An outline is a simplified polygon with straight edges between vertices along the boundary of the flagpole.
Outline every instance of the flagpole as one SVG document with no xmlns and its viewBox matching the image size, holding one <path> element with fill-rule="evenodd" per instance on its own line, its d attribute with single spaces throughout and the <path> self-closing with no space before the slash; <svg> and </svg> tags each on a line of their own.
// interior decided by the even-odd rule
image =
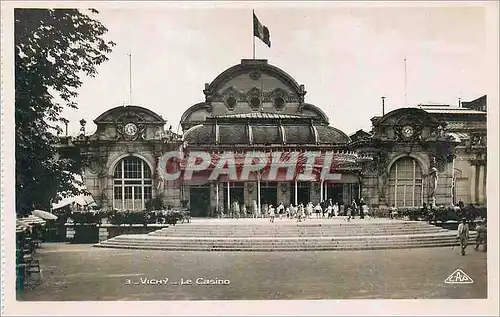
<svg viewBox="0 0 500 317">
<path fill-rule="evenodd" d="M 130 51 L 129 54 L 129 104 L 132 105 L 132 55 Z"/>
<path fill-rule="evenodd" d="M 252 10 L 252 30 L 253 46 L 253 58 L 255 61 L 255 40 L 254 27 L 255 29 L 254 20 L 254 10 Z"/>
<path fill-rule="evenodd" d="M 404 81 L 404 102 L 406 108 L 407 106 L 407 60 L 405 56 L 404 61 L 404 76 L 405 74 Z"/>
</svg>

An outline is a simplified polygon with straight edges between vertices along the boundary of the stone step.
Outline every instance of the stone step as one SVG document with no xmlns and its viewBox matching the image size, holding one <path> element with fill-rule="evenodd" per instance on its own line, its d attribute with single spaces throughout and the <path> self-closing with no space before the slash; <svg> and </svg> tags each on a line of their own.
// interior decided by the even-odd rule
<svg viewBox="0 0 500 317">
<path fill-rule="evenodd" d="M 326 222 L 318 223 L 306 221 L 304 222 L 298 222 L 291 220 L 282 221 L 278 220 L 273 223 L 263 220 L 259 223 L 250 223 L 242 222 L 240 225 L 238 222 L 234 223 L 220 224 L 209 224 L 211 223 L 201 224 L 188 223 L 171 225 L 167 228 L 203 228 L 207 227 L 216 228 L 254 228 L 277 227 L 296 227 L 302 228 L 306 227 L 310 228 L 319 227 L 361 227 L 365 228 L 372 227 L 419 227 L 423 226 L 428 228 L 429 224 L 425 222 L 397 222 L 393 223 L 387 222 L 388 223 L 378 222 L 365 222 L 361 223 L 357 222 L 356 223 L 344 221 L 333 221 L 330 223 Z"/>
<path fill-rule="evenodd" d="M 443 229 L 423 229 L 421 230 L 399 230 L 361 231 L 318 231 L 314 232 L 306 231 L 295 231 L 283 232 L 279 231 L 271 232 L 256 231 L 252 232 L 229 232 L 207 231 L 191 231 L 181 232 L 171 231 L 173 232 L 166 231 L 149 233 L 153 236 L 203 236 L 207 237 L 216 236 L 235 236 L 239 237 L 256 236 L 335 236 L 358 235 L 364 235 L 368 236 L 377 235 L 396 235 L 407 234 L 430 233 L 447 232 Z"/>
<path fill-rule="evenodd" d="M 296 238 L 292 239 L 257 239 L 253 238 L 241 239 L 200 239 L 202 238 L 188 239 L 169 238 L 161 239 L 149 239 L 147 237 L 133 237 L 121 236 L 105 241 L 100 245 L 132 245 L 136 246 L 141 245 L 150 245 L 176 247 L 188 247 L 192 246 L 201 247 L 274 247 L 278 246 L 289 247 L 306 246 L 304 247 L 329 246 L 347 246 L 351 247 L 361 245 L 365 246 L 374 245 L 388 245 L 434 243 L 441 244 L 446 243 L 457 244 L 456 238 L 452 233 L 447 235 L 413 236 L 385 237 L 373 239 L 364 239 L 364 237 L 358 237 L 322 239 L 306 238 L 300 239 Z M 471 242 L 473 242 L 474 237 L 471 237 Z"/>
<path fill-rule="evenodd" d="M 121 235 L 97 244 L 96 247 L 103 247 L 133 249 L 168 250 L 203 251 L 287 251 L 310 250 L 314 251 L 329 250 L 364 250 L 425 247 L 454 246 L 458 244 L 456 237 L 456 231 L 451 231 L 422 222 L 410 222 L 398 221 L 392 222 L 324 223 L 296 223 L 290 220 L 277 224 L 270 223 L 265 220 L 257 223 L 243 222 L 235 224 L 239 221 L 225 222 L 200 223 L 196 224 L 189 223 L 172 226 L 147 234 Z M 475 232 L 471 232 L 471 242 L 474 242 Z"/>
<path fill-rule="evenodd" d="M 430 233 L 446 232 L 448 230 L 435 227 L 427 227 L 429 228 L 407 229 L 380 229 L 370 230 L 366 229 L 346 230 L 339 228 L 328 230 L 282 230 L 278 229 L 272 230 L 241 230 L 237 229 L 231 230 L 217 230 L 213 229 L 197 230 L 161 230 L 150 233 L 150 235 L 157 236 L 204 236 L 208 237 L 215 236 L 236 236 L 240 237 L 253 236 L 334 236 L 357 235 L 365 235 L 369 236 L 376 235 L 394 235 L 407 234 Z"/>
<path fill-rule="evenodd" d="M 229 246 L 231 247 L 215 246 L 198 246 L 194 245 L 184 246 L 163 246 L 147 244 L 149 245 L 132 245 L 134 244 L 122 245 L 112 244 L 106 245 L 104 244 L 96 245 L 96 247 L 101 247 L 125 249 L 157 250 L 170 251 L 245 251 L 249 252 L 284 251 L 337 251 L 372 250 L 395 249 L 420 248 L 427 247 L 451 247 L 456 245 L 456 242 L 450 242 L 430 243 L 408 244 L 398 244 L 376 245 L 369 246 L 367 245 L 358 245 L 340 246 L 336 245 L 320 246 L 295 246 L 283 247 L 285 246 L 259 247 L 255 246 L 243 247 Z"/>
</svg>

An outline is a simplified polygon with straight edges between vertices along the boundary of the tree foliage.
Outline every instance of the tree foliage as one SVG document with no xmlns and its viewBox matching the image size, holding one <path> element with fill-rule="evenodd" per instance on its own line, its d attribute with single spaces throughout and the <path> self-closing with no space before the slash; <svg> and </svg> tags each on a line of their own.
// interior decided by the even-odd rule
<svg viewBox="0 0 500 317">
<path fill-rule="evenodd" d="M 97 14 L 96 10 L 91 9 L 88 15 L 74 9 L 16 9 L 14 13 L 15 47 L 15 79 L 16 191 L 16 212 L 24 214 L 34 208 L 48 208 L 51 200 L 58 192 L 76 194 L 80 191 L 71 173 L 81 174 L 81 161 L 77 152 L 67 152 L 63 156 L 57 148 L 58 140 L 57 134 L 63 130 L 57 124 L 68 120 L 61 117 L 61 112 L 65 107 L 76 108 L 75 98 L 84 76 L 96 76 L 97 67 L 108 59 L 105 55 L 110 53 L 114 43 L 103 38 L 108 30 L 98 21 L 89 16 Z"/>
</svg>

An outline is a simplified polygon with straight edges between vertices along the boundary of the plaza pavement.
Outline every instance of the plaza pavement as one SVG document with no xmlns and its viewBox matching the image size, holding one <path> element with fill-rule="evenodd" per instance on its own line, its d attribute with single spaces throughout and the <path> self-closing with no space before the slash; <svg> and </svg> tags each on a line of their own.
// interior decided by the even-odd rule
<svg viewBox="0 0 500 317">
<path fill-rule="evenodd" d="M 254 300 L 287 299 L 413 299 L 487 298 L 486 252 L 475 252 L 470 245 L 467 256 L 460 256 L 458 247 L 427 248 L 367 251 L 346 251 L 264 252 L 204 252 L 137 250 L 94 248 L 90 245 L 76 245 L 61 243 L 46 243 L 38 251 L 42 272 L 42 282 L 32 289 L 27 288 L 17 296 L 19 300 L 35 301 L 166 300 Z M 459 267 L 475 282 L 470 284 L 445 284 L 445 279 Z M 194 281 L 198 278 L 217 278 L 230 281 L 230 285 L 197 285 Z M 169 285 L 141 285 L 141 278 L 162 279 L 169 278 Z M 192 279 L 194 285 L 171 285 L 170 282 L 178 281 Z M 132 283 L 128 286 L 127 279 Z"/>
</svg>

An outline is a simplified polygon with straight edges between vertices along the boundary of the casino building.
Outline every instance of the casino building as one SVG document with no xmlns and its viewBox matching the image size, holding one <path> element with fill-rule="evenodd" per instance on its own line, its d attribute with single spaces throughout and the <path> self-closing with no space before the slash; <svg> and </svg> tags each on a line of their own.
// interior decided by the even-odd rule
<svg viewBox="0 0 500 317">
<path fill-rule="evenodd" d="M 84 180 L 88 189 L 100 207 L 124 210 L 143 210 L 152 198 L 160 199 L 167 205 L 174 207 L 186 206 L 191 210 L 192 216 L 214 216 L 217 209 L 230 207 L 234 202 L 251 207 L 254 201 L 263 203 L 279 203 L 316 202 L 328 198 L 348 204 L 352 200 L 362 197 L 371 206 L 392 206 L 403 207 L 420 206 L 424 203 L 447 205 L 461 201 L 465 203 L 486 204 L 486 95 L 472 102 L 463 102 L 460 107 L 441 105 L 421 105 L 410 108 L 401 108 L 372 119 L 372 131 L 359 131 L 350 136 L 330 125 L 329 119 L 319 106 L 307 103 L 305 87 L 284 71 L 263 60 L 244 60 L 222 72 L 210 83 L 205 84 L 205 100 L 187 108 L 181 118 L 182 136 L 164 129 L 166 122 L 160 115 L 140 106 L 120 106 L 106 111 L 94 120 L 98 130 L 91 135 L 85 135 L 83 122 L 81 135 L 76 138 L 67 138 L 63 141 L 66 146 L 78 149 L 88 163 L 84 173 Z M 196 183 L 188 182 L 167 183 L 162 181 L 157 172 L 159 158 L 165 153 L 177 149 L 184 151 L 207 151 L 211 153 L 262 151 L 310 152 L 334 152 L 347 158 L 336 170 L 338 178 L 327 181 L 267 181 L 257 180 L 238 182 L 216 180 Z"/>
</svg>

